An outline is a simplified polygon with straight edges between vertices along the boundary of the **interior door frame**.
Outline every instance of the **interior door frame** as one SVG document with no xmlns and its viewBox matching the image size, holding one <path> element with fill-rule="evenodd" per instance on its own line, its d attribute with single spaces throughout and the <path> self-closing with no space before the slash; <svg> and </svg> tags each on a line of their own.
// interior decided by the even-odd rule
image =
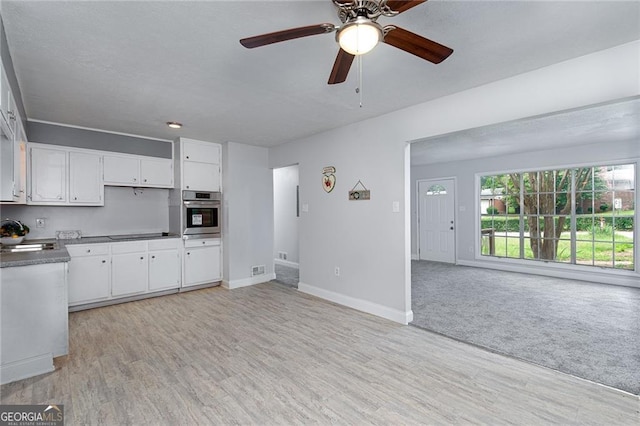
<svg viewBox="0 0 640 426">
<path fill-rule="evenodd" d="M 421 232 L 420 223 L 420 184 L 423 183 L 433 182 L 445 180 L 453 180 L 454 196 L 453 195 L 454 224 L 454 235 L 453 239 L 454 249 L 454 265 L 458 264 L 458 243 L 457 239 L 458 219 L 458 201 L 457 180 L 456 176 L 450 176 L 448 177 L 444 177 L 421 179 L 416 180 L 415 190 L 416 210 L 416 228 L 417 234 L 415 235 L 417 252 L 417 260 L 420 260 L 420 230 Z"/>
</svg>

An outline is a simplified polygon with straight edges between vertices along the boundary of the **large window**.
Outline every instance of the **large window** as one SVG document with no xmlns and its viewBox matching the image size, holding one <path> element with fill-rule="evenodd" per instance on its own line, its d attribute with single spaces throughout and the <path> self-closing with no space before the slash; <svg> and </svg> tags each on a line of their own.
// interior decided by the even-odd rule
<svg viewBox="0 0 640 426">
<path fill-rule="evenodd" d="M 480 176 L 481 250 L 482 255 L 500 257 L 634 270 L 635 164 L 616 165 L 529 171 Z"/>
</svg>

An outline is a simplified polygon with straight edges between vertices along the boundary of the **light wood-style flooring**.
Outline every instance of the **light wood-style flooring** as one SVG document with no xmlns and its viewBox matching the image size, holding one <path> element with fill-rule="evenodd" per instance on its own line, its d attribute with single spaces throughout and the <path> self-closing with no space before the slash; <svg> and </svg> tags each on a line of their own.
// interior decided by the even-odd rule
<svg viewBox="0 0 640 426">
<path fill-rule="evenodd" d="M 275 282 L 232 290 L 217 287 L 70 314 L 70 355 L 58 360 L 56 372 L 1 387 L 2 404 L 64 404 L 67 425 L 103 424 L 180 425 L 207 424 L 350 424 L 521 424 L 640 425 L 640 402 L 639 397 L 493 353 L 410 326 L 403 326 L 308 296 Z"/>
</svg>

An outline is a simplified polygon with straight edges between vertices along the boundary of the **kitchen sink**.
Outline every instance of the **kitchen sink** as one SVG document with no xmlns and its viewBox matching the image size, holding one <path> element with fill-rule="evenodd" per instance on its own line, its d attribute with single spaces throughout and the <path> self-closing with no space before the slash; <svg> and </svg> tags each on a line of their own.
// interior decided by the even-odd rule
<svg viewBox="0 0 640 426">
<path fill-rule="evenodd" d="M 12 245 L 1 245 L 0 252 L 5 253 L 15 253 L 30 252 L 46 250 L 54 250 L 59 248 L 57 243 L 53 242 L 47 243 L 31 243 Z"/>
</svg>

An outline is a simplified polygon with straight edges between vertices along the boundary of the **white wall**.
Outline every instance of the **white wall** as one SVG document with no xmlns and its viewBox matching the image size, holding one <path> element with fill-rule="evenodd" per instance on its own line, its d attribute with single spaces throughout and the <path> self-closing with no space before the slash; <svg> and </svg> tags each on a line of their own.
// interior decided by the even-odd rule
<svg viewBox="0 0 640 426">
<path fill-rule="evenodd" d="M 298 165 L 291 166 L 273 169 L 274 216 L 274 257 L 275 261 L 290 266 L 297 267 L 299 259 L 298 253 L 299 247 L 298 216 L 296 215 L 297 201 L 296 192 L 299 180 L 298 175 Z M 284 262 L 277 256 L 281 251 L 287 254 L 286 262 Z"/>
<path fill-rule="evenodd" d="M 271 280 L 275 277 L 273 269 L 273 206 L 272 171 L 268 166 L 268 152 L 266 148 L 251 146 L 227 141 L 223 146 L 223 271 L 223 286 L 230 288 L 235 288 Z M 265 274 L 251 277 L 251 267 L 265 264 Z"/>
<path fill-rule="evenodd" d="M 105 186 L 105 205 L 101 207 L 33 206 L 23 206 L 1 205 L 1 212 L 2 218 L 9 217 L 22 221 L 31 228 L 27 239 L 48 238 L 55 238 L 56 230 L 81 230 L 83 236 L 98 236 L 134 233 L 150 233 L 165 232 L 169 231 L 168 218 L 168 189 L 150 188 L 130 188 Z M 35 218 L 46 218 L 46 228 L 36 228 Z"/>
<path fill-rule="evenodd" d="M 406 201 L 404 195 L 405 177 L 404 168 L 406 143 L 395 135 L 395 128 L 372 125 L 374 121 L 366 121 L 270 149 L 270 164 L 274 167 L 297 163 L 299 171 L 301 214 L 299 221 L 300 290 L 312 294 L 404 323 L 411 320 L 411 310 L 406 296 L 408 289 L 405 263 L 409 253 L 403 231 L 408 224 L 404 207 Z M 359 180 L 371 191 L 371 199 L 367 201 L 348 201 L 348 192 Z M 332 193 L 325 193 L 322 184 L 322 169 L 327 166 L 335 166 L 336 186 Z M 401 209 L 398 213 L 392 212 L 393 201 L 399 202 Z M 340 268 L 340 276 L 335 275 L 335 267 Z"/>
<path fill-rule="evenodd" d="M 309 205 L 309 211 L 300 213 L 300 290 L 401 322 L 411 321 L 409 260 L 410 256 L 410 198 L 406 175 L 408 167 L 404 143 L 441 134 L 619 99 L 640 94 L 640 42 L 637 41 L 516 76 L 375 118 L 275 147 L 270 150 L 270 167 L 278 167 L 299 163 L 301 203 Z M 323 166 L 336 166 L 338 183 L 333 193 L 326 195 L 319 185 Z M 372 201 L 347 202 L 347 192 L 360 178 L 372 192 Z M 391 213 L 391 204 L 400 200 L 401 214 Z M 334 266 L 340 266 L 341 276 L 334 276 Z"/>
</svg>

